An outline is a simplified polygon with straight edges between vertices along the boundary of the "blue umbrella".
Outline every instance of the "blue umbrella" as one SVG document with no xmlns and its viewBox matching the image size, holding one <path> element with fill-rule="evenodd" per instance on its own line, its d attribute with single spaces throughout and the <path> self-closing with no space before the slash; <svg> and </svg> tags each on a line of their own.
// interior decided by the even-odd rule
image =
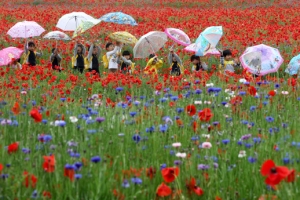
<svg viewBox="0 0 300 200">
<path fill-rule="evenodd" d="M 121 12 L 114 12 L 106 14 L 99 19 L 105 22 L 110 22 L 120 24 L 125 24 L 134 26 L 138 25 L 134 18 L 129 15 L 125 14 Z"/>
<path fill-rule="evenodd" d="M 285 71 L 287 73 L 290 75 L 294 75 L 299 73 L 298 72 L 300 67 L 300 53 L 299 55 L 292 58 L 288 66 Z"/>
<path fill-rule="evenodd" d="M 195 43 L 196 45 L 196 55 L 201 56 L 203 56 L 207 54 L 210 54 L 210 51 L 212 51 L 216 50 L 216 47 L 223 34 L 223 31 L 222 26 L 213 26 L 205 29 L 199 36 Z"/>
</svg>

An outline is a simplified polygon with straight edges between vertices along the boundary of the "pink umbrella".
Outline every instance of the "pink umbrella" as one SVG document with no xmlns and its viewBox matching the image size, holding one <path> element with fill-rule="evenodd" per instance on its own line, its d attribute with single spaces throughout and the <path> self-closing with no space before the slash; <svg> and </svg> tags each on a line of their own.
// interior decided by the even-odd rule
<svg viewBox="0 0 300 200">
<path fill-rule="evenodd" d="M 165 32 L 169 38 L 173 40 L 175 42 L 181 45 L 186 46 L 190 45 L 191 43 L 189 36 L 181 30 L 180 29 L 172 28 L 169 28 L 165 29 Z"/>
<path fill-rule="evenodd" d="M 196 53 L 197 49 L 197 47 L 196 43 L 193 43 L 183 49 L 186 51 L 189 52 Z M 220 55 L 220 52 L 215 48 L 211 48 L 213 49 L 210 49 L 206 52 L 205 52 L 204 56 L 209 55 Z"/>
<path fill-rule="evenodd" d="M 9 47 L 7 48 L 6 48 L 0 51 L 0 66 L 4 66 L 10 64 L 12 61 L 12 59 L 19 59 L 21 56 L 23 52 L 23 50 L 15 47 Z"/>
<path fill-rule="evenodd" d="M 43 27 L 40 26 L 40 25 L 33 21 L 22 21 L 24 22 L 19 22 L 12 27 L 7 33 L 9 35 L 13 38 L 27 38 L 39 36 L 45 31 Z"/>
</svg>

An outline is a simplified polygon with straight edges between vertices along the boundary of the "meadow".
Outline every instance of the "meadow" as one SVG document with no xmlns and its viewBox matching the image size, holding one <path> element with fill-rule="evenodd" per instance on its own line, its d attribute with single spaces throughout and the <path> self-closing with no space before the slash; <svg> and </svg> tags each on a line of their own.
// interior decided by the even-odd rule
<svg viewBox="0 0 300 200">
<path fill-rule="evenodd" d="M 135 60 L 138 68 L 133 75 L 109 74 L 101 67 L 101 77 L 90 73 L 80 74 L 74 73 L 70 65 L 74 41 L 58 43 L 63 59 L 63 69 L 61 73 L 52 70 L 49 61 L 50 51 L 56 45 L 53 41 L 37 38 L 33 39 L 44 53 L 39 66 L 14 70 L 4 67 L 0 67 L 0 200 L 20 199 L 139 199 L 158 199 L 267 200 L 297 200 L 300 196 L 298 176 L 300 168 L 299 105 L 300 101 L 299 82 L 297 77 L 290 77 L 284 71 L 290 59 L 299 54 L 300 12 L 299 2 L 290 0 L 243 0 L 219 1 L 215 0 L 125 1 L 98 1 L 94 0 L 78 1 L 57 0 L 23 1 L 0 2 L 0 49 L 10 46 L 24 48 L 25 40 L 10 38 L 6 33 L 15 23 L 26 19 L 36 21 L 46 29 L 45 33 L 54 30 L 58 19 L 64 14 L 75 11 L 82 11 L 97 18 L 109 12 L 121 11 L 134 17 L 140 25 L 134 27 L 109 23 L 102 23 L 88 31 L 77 39 L 84 43 L 96 38 L 104 50 L 110 32 L 127 31 L 138 38 L 150 31 L 171 27 L 183 29 L 194 41 L 206 27 L 220 25 L 224 27 L 224 35 L 220 41 L 222 49 L 231 48 L 236 57 L 242 54 L 246 47 L 262 43 L 278 48 L 285 61 L 278 72 L 262 78 L 245 77 L 241 74 L 230 77 L 221 74 L 214 70 L 220 59 L 212 56 L 203 58 L 210 68 L 209 72 L 190 72 L 190 55 L 177 46 L 176 50 L 182 59 L 187 70 L 183 76 L 173 77 L 169 75 L 167 63 L 158 76 L 145 76 L 141 70 L 145 65 L 146 60 Z M 158 54 L 165 62 L 171 41 Z M 132 51 L 132 46 L 125 46 L 128 50 Z"/>
</svg>

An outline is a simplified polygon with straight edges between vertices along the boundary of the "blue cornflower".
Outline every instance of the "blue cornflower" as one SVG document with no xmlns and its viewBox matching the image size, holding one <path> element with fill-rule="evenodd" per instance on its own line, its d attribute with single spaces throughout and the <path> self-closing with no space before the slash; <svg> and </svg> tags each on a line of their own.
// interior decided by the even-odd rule
<svg viewBox="0 0 300 200">
<path fill-rule="evenodd" d="M 255 144 L 259 144 L 261 142 L 261 138 L 257 137 L 258 138 L 253 138 L 253 141 Z"/>
<path fill-rule="evenodd" d="M 131 112 L 129 113 L 131 117 L 133 117 L 138 113 L 136 112 Z"/>
<path fill-rule="evenodd" d="M 273 122 L 274 120 L 274 118 L 270 116 L 267 116 L 266 119 L 267 122 Z"/>
<path fill-rule="evenodd" d="M 61 98 L 59 99 L 63 102 L 65 102 L 66 98 Z"/>
<path fill-rule="evenodd" d="M 155 131 L 155 126 L 151 126 L 153 127 L 146 128 L 146 132 L 149 133 L 147 132 L 151 133 Z"/>
<path fill-rule="evenodd" d="M 101 158 L 99 156 L 95 156 L 91 158 L 91 162 L 97 163 L 101 161 Z"/>
<path fill-rule="evenodd" d="M 244 144 L 245 148 L 250 148 L 254 145 L 250 143 L 246 143 Z"/>
<path fill-rule="evenodd" d="M 256 106 L 251 106 L 250 108 L 250 112 L 251 110 L 252 112 L 256 110 Z"/>
<path fill-rule="evenodd" d="M 142 184 L 142 180 L 141 179 L 137 177 L 132 177 L 134 178 L 131 178 L 132 183 L 137 184 Z"/>
<path fill-rule="evenodd" d="M 228 103 L 224 101 L 220 103 L 223 105 L 224 106 Z"/>
<path fill-rule="evenodd" d="M 125 179 L 122 184 L 122 187 L 127 188 L 131 187 L 130 186 L 129 182 Z"/>
<path fill-rule="evenodd" d="M 163 103 L 167 101 L 169 99 L 164 97 L 158 100 L 162 103 Z"/>
<path fill-rule="evenodd" d="M 170 99 L 173 101 L 176 101 L 180 98 L 177 96 L 172 96 Z"/>
<path fill-rule="evenodd" d="M 290 163 L 290 158 L 289 157 L 285 157 L 284 159 L 283 157 L 283 162 L 285 165 Z"/>
<path fill-rule="evenodd" d="M 246 92 L 245 91 L 241 91 L 240 90 L 239 95 L 242 96 L 246 95 Z"/>
<path fill-rule="evenodd" d="M 231 141 L 229 139 L 225 139 L 221 141 L 223 142 L 222 143 L 226 145 L 227 144 Z"/>
<path fill-rule="evenodd" d="M 162 124 L 164 125 L 159 125 L 159 128 L 162 133 L 166 132 L 168 128 L 168 125 L 166 124 Z"/>
<path fill-rule="evenodd" d="M 77 180 L 82 178 L 82 174 L 75 174 L 74 176 L 76 180 L 77 178 Z"/>
<path fill-rule="evenodd" d="M 139 134 L 135 134 L 132 138 L 137 144 L 141 139 L 141 138 Z"/>
<path fill-rule="evenodd" d="M 274 88 L 278 88 L 276 89 L 280 88 L 280 84 L 276 83 L 274 86 L 276 87 Z"/>
<path fill-rule="evenodd" d="M 160 169 L 161 170 L 167 167 L 167 165 L 165 164 L 161 164 Z"/>
<path fill-rule="evenodd" d="M 176 108 L 177 113 L 181 113 L 185 110 L 183 108 Z"/>
<path fill-rule="evenodd" d="M 78 158 L 80 157 L 80 153 L 71 152 L 70 155 L 71 157 Z"/>
<path fill-rule="evenodd" d="M 31 198 L 35 199 L 36 198 L 38 197 L 38 193 L 37 190 L 34 190 L 31 196 Z"/>
<path fill-rule="evenodd" d="M 201 94 L 202 92 L 202 90 L 198 89 L 196 89 L 195 92 L 195 94 Z"/>
<path fill-rule="evenodd" d="M 29 154 L 31 152 L 30 149 L 26 148 L 22 148 L 22 152 L 26 154 Z"/>
<path fill-rule="evenodd" d="M 257 160 L 257 158 L 255 157 L 248 157 L 248 161 L 251 163 L 255 163 Z"/>
<path fill-rule="evenodd" d="M 117 87 L 115 90 L 118 92 L 120 92 L 124 90 L 122 87 Z"/>
</svg>

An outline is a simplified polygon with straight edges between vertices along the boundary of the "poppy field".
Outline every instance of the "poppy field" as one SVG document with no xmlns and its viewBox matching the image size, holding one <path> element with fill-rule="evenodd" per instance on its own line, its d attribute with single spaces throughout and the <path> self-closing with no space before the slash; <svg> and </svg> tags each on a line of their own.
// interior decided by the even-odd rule
<svg viewBox="0 0 300 200">
<path fill-rule="evenodd" d="M 167 56 L 171 42 L 157 54 L 164 62 L 164 67 L 158 75 L 146 75 L 141 72 L 147 60 L 134 60 L 136 67 L 134 74 L 110 74 L 100 65 L 101 76 L 88 72 L 82 74 L 74 73 L 70 65 L 74 41 L 58 42 L 62 57 L 62 72 L 52 70 L 49 60 L 51 49 L 56 46 L 55 42 L 37 37 L 33 39 L 43 54 L 37 67 L 24 67 L 20 70 L 13 70 L 7 67 L 0 67 L 0 200 L 43 199 L 138 199 L 158 199 L 259 200 L 299 200 L 300 143 L 299 106 L 300 102 L 299 81 L 297 77 L 287 75 L 284 71 L 290 59 L 300 52 L 299 2 L 292 0 L 233 0 L 229 1 L 221 0 L 120 1 L 99 1 L 91 0 L 70 2 L 66 0 L 22 1 L 16 0 L 0 4 L 0 49 L 10 46 L 24 48 L 25 39 L 11 39 L 6 33 L 16 22 L 24 20 L 36 21 L 48 31 L 56 30 L 55 25 L 62 15 L 75 11 L 82 11 L 97 18 L 109 12 L 122 11 L 136 18 L 139 26 L 128 26 L 102 22 L 78 38 L 84 43 L 95 38 L 105 52 L 105 42 L 109 41 L 108 34 L 117 31 L 128 31 L 138 38 L 150 31 L 173 27 L 183 29 L 193 41 L 206 27 L 218 25 L 224 27 L 224 35 L 220 42 L 223 49 L 231 48 L 235 56 L 241 55 L 246 47 L 263 43 L 279 49 L 284 61 L 278 72 L 262 77 L 249 76 L 242 73 L 229 77 L 215 70 L 220 61 L 218 57 L 211 56 L 202 58 L 210 67 L 209 71 L 190 72 L 190 53 L 184 52 L 180 46 L 175 47 L 177 53 L 183 60 L 185 71 L 184 75 L 173 77 L 168 72 Z M 132 46 L 124 47 L 132 53 Z"/>
</svg>

